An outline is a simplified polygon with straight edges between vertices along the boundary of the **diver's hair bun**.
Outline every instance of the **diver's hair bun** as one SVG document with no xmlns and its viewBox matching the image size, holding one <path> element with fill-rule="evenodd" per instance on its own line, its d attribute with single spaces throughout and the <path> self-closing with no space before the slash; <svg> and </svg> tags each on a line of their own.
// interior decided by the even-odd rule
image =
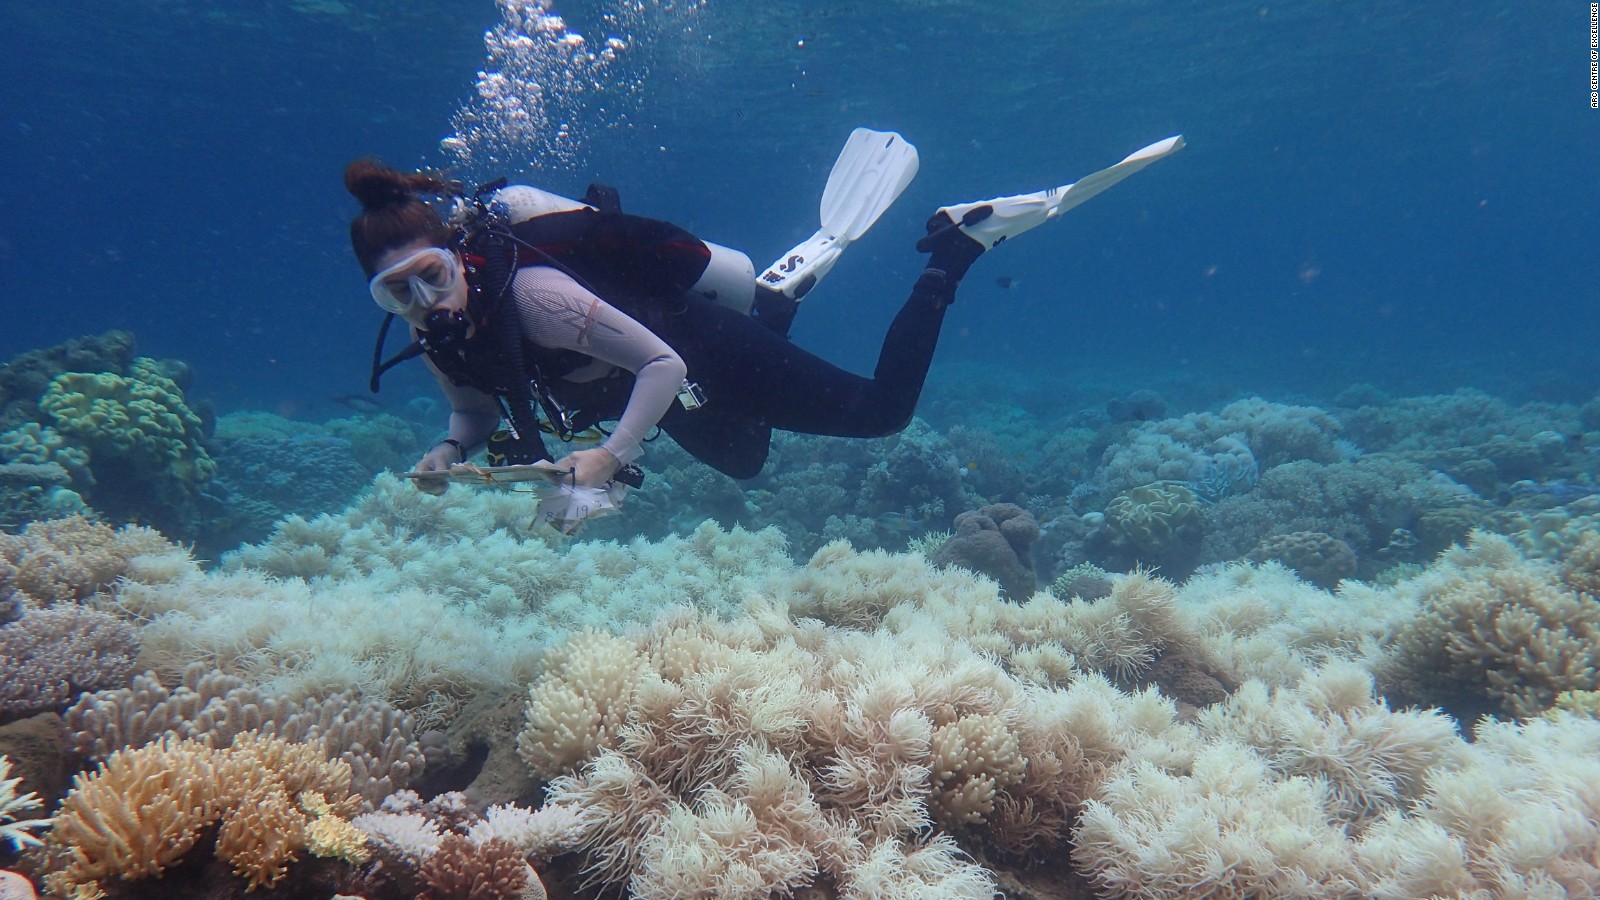
<svg viewBox="0 0 1600 900">
<path fill-rule="evenodd" d="M 405 173 L 385 165 L 375 158 L 363 158 L 350 163 L 345 170 L 344 179 L 347 190 L 369 211 L 416 199 L 420 193 L 443 193 L 448 188 L 443 180 L 429 173 Z"/>
</svg>

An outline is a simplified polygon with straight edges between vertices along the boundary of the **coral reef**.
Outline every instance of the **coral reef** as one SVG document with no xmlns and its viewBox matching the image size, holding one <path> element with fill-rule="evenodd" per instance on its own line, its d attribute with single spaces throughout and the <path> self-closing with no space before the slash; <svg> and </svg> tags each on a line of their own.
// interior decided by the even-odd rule
<svg viewBox="0 0 1600 900">
<path fill-rule="evenodd" d="M 1484 514 L 1487 504 L 1469 489 L 1443 475 L 1391 454 L 1370 454 L 1353 461 L 1325 465 L 1294 461 L 1264 472 L 1256 489 L 1249 494 L 1225 499 L 1209 511 L 1203 558 L 1210 561 L 1234 560 L 1250 554 L 1265 538 L 1296 532 L 1320 532 L 1345 543 L 1358 558 L 1358 574 L 1370 578 L 1380 570 L 1399 562 L 1423 562 L 1462 537 Z"/>
<path fill-rule="evenodd" d="M 89 512 L 0 537 L 0 659 L 11 665 L 114 663 L 106 688 L 77 673 L 6 675 L 0 694 L 49 713 L 0 726 L 1 791 L 60 801 L 72 770 L 86 764 L 46 847 L 25 849 L 14 865 L 65 893 L 123 896 L 521 896 L 546 882 L 560 896 L 1023 896 L 1028 875 L 1098 896 L 1589 896 L 1599 893 L 1599 662 L 1600 496 L 1593 492 L 1597 412 L 1569 406 L 1493 404 L 1471 413 L 1477 394 L 1394 402 L 1351 391 L 1330 412 L 1250 400 L 1164 419 L 1157 403 L 1108 423 L 1102 387 L 1080 392 L 1084 409 L 1043 414 L 1012 398 L 965 397 L 944 434 L 922 421 L 898 440 L 779 439 L 772 472 L 741 490 L 662 441 L 650 453 L 655 491 L 578 542 L 531 530 L 525 496 L 459 489 L 432 498 L 385 474 L 348 502 L 337 491 L 416 433 L 374 417 L 321 426 L 241 416 L 213 444 L 225 474 L 207 489 L 222 497 L 231 441 L 241 478 L 229 502 L 276 491 L 307 508 L 209 571 L 150 530 L 97 524 Z M 73 434 L 15 423 L 0 441 L 40 505 L 84 476 Z M 1012 566 L 936 567 L 976 533 Z M 37 814 L 0 797 L 0 836 L 41 833 Z M 329 477 L 300 476 L 307 498 L 271 478 L 293 455 Z M 756 531 L 704 522 L 705 513 L 774 527 Z M 954 509 L 971 509 L 948 536 L 931 531 Z M 115 635 L 114 649 L 73 650 L 93 634 Z M 32 628 L 83 622 L 59 641 Z M 1457 417 L 1470 453 L 1446 446 Z M 1139 541 L 1175 551 L 1156 562 Z"/>
</svg>

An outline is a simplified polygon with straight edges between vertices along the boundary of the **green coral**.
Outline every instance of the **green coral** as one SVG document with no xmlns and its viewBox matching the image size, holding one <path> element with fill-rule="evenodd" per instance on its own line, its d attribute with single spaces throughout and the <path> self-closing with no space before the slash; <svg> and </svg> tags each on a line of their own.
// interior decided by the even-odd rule
<svg viewBox="0 0 1600 900">
<path fill-rule="evenodd" d="M 202 444 L 202 422 L 186 403 L 181 389 L 161 372 L 156 361 L 142 357 L 135 360 L 128 376 L 106 373 L 63 373 L 52 380 L 39 403 L 42 412 L 54 420 L 57 430 L 83 440 L 96 462 L 107 457 L 162 471 L 189 489 L 204 483 L 215 474 L 216 466 Z"/>
<path fill-rule="evenodd" d="M 1104 511 L 1107 524 L 1121 537 L 1152 558 L 1159 558 L 1188 545 L 1198 543 L 1203 513 L 1199 499 L 1190 489 L 1180 484 L 1159 482 L 1130 489 L 1120 494 L 1107 505 Z"/>
</svg>

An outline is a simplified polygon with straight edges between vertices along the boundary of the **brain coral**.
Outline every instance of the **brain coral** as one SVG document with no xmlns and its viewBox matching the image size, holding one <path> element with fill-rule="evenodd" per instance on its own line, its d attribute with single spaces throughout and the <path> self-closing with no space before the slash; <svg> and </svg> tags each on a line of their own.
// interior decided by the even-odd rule
<svg viewBox="0 0 1600 900">
<path fill-rule="evenodd" d="M 1161 566 L 1169 570 L 1188 569 L 1200 547 L 1203 535 L 1203 508 L 1197 495 L 1185 485 L 1167 482 L 1157 482 L 1125 491 L 1108 503 L 1104 511 L 1105 526 L 1095 540 L 1110 557 L 1107 561 L 1112 566 L 1129 567 L 1134 563 Z"/>
</svg>

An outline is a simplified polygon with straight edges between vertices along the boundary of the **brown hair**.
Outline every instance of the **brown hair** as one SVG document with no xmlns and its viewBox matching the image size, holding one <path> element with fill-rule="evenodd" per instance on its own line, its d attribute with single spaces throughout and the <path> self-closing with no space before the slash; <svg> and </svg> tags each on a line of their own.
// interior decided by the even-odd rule
<svg viewBox="0 0 1600 900">
<path fill-rule="evenodd" d="M 433 208 L 420 198 L 422 193 L 437 194 L 448 193 L 449 187 L 443 179 L 431 173 L 403 173 L 372 158 L 362 158 L 348 165 L 344 174 L 345 188 L 362 203 L 363 210 L 351 222 L 350 232 L 353 251 L 369 278 L 376 272 L 375 260 L 387 251 L 421 239 L 440 247 L 448 247 L 453 233 Z"/>
</svg>

